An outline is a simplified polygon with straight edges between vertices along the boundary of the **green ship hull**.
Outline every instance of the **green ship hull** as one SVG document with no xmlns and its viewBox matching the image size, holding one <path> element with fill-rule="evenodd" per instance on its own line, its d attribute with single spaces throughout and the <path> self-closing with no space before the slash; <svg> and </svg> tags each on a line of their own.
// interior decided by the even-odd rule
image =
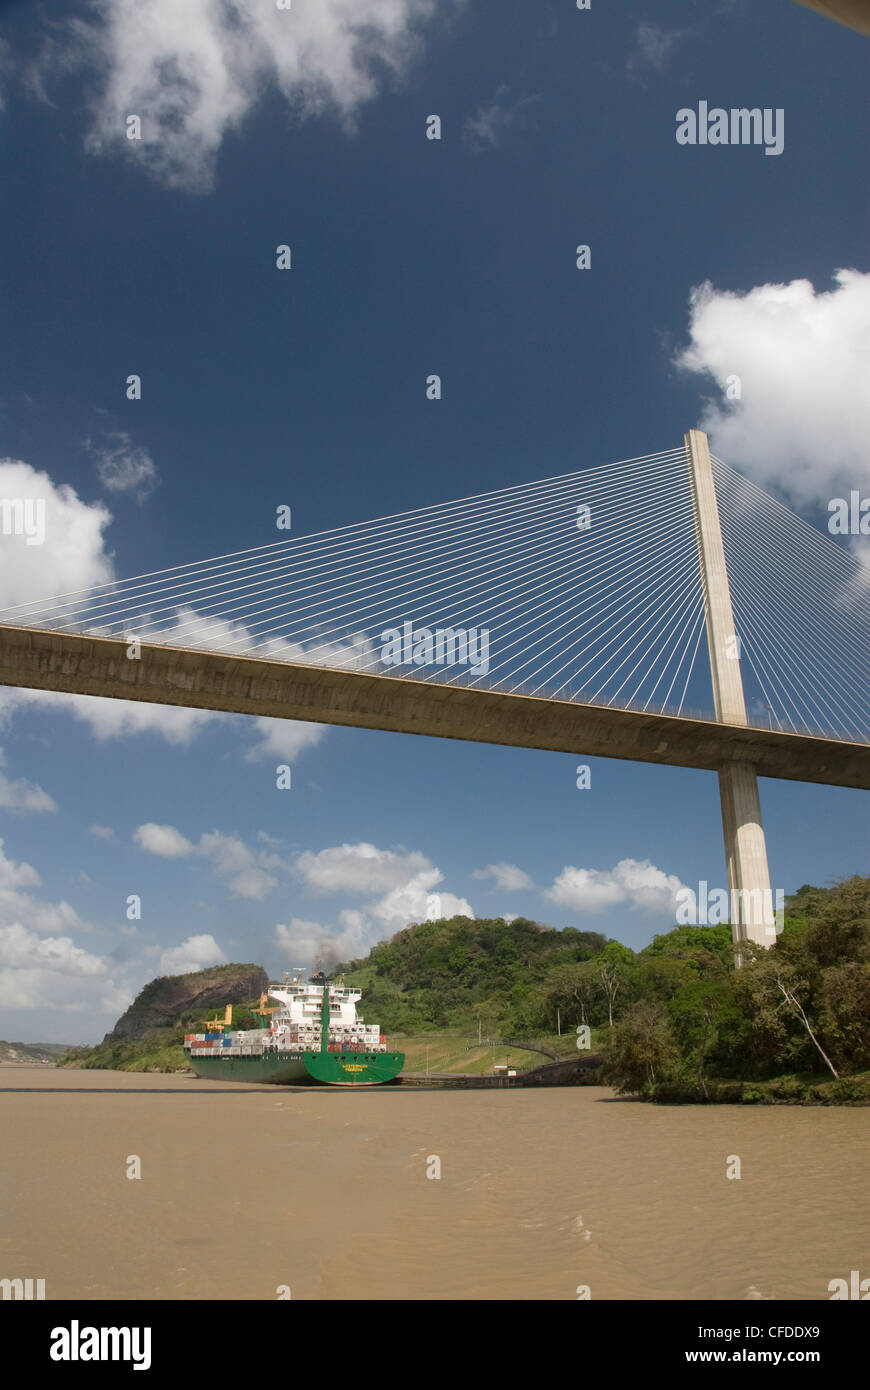
<svg viewBox="0 0 870 1390">
<path fill-rule="evenodd" d="M 265 1053 L 260 1056 L 197 1056 L 192 1052 L 187 1053 L 190 1066 L 201 1078 L 226 1081 L 288 1085 L 322 1084 L 344 1086 L 368 1086 L 385 1084 L 395 1079 L 402 1069 L 405 1059 L 402 1053 L 351 1053 L 326 1051 L 317 1053 Z"/>
<path fill-rule="evenodd" d="M 351 1053 L 322 1051 L 305 1055 L 305 1066 L 310 1078 L 317 1083 L 343 1086 L 380 1085 L 393 1080 L 401 1072 L 406 1057 L 400 1053 Z"/>
</svg>

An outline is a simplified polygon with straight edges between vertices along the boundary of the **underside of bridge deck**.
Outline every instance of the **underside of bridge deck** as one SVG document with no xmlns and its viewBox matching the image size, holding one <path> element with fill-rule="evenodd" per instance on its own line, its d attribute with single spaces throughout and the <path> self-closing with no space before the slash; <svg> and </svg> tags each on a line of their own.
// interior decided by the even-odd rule
<svg viewBox="0 0 870 1390">
<path fill-rule="evenodd" d="M 21 687 L 372 729 L 713 770 L 735 760 L 753 765 L 757 775 L 870 790 L 870 745 L 684 717 L 678 717 L 344 670 L 142 643 L 140 657 L 129 657 L 125 640 L 0 625 L 0 684 Z"/>
</svg>

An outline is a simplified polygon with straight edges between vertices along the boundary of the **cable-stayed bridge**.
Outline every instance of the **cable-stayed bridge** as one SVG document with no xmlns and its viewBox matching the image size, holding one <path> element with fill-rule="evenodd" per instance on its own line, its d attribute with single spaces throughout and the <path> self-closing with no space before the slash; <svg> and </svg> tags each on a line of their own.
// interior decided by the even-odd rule
<svg viewBox="0 0 870 1390">
<path fill-rule="evenodd" d="M 730 886 L 737 889 L 770 888 L 756 783 L 758 774 L 870 789 L 870 575 L 853 555 L 709 452 L 704 434 L 690 430 L 682 447 L 96 586 L 76 593 L 29 599 L 0 612 L 0 683 L 4 684 L 712 769 L 720 773 Z M 763 939 L 750 919 L 735 934 Z"/>
</svg>

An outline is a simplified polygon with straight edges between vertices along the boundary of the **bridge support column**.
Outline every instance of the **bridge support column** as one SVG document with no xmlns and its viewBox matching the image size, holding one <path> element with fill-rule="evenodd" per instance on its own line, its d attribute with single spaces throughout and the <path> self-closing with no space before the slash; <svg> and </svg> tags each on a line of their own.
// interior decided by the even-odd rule
<svg viewBox="0 0 870 1390">
<path fill-rule="evenodd" d="M 756 772 L 752 764 L 735 760 L 724 765 L 718 773 L 731 910 L 732 936 L 735 945 L 746 939 L 768 947 L 775 941 L 775 919 Z"/>
<path fill-rule="evenodd" d="M 740 664 L 740 649 L 735 627 L 717 503 L 707 437 L 702 431 L 692 430 L 685 435 L 691 482 L 704 601 L 714 700 L 717 719 L 731 725 L 747 725 Z M 750 940 L 769 947 L 775 939 L 772 895 L 755 766 L 746 761 L 730 761 L 720 768 L 719 779 L 733 940 L 736 948 L 741 941 Z"/>
</svg>

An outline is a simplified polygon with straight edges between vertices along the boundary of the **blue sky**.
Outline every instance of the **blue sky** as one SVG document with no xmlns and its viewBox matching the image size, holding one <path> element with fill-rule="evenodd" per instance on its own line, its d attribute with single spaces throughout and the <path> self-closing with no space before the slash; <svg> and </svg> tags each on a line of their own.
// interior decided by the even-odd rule
<svg viewBox="0 0 870 1390">
<path fill-rule="evenodd" d="M 866 41 L 787 0 L 575 6 L 567 0 L 363 0 L 351 10 L 371 25 L 362 45 L 337 0 L 295 0 L 289 12 L 237 0 L 231 34 L 212 5 L 98 3 L 0 7 L 0 132 L 8 214 L 2 221 L 1 495 L 16 496 L 39 474 L 68 530 L 24 570 L 20 537 L 0 537 L 0 603 L 150 570 L 273 542 L 275 507 L 290 504 L 298 535 L 678 446 L 687 427 L 704 424 L 718 453 L 824 530 L 829 498 L 868 489 L 867 193 L 855 167 L 866 140 Z M 577 790 L 574 757 L 338 729 L 318 730 L 1 692 L 0 1036 L 85 1041 L 99 1036 L 152 974 L 229 959 L 261 961 L 272 972 L 309 961 L 315 949 L 357 952 L 426 912 L 431 894 L 483 916 L 511 913 L 603 931 L 638 947 L 669 926 L 668 884 L 724 880 L 718 793 L 714 774 L 593 760 L 591 789 Z M 867 797 L 844 789 L 763 781 L 762 798 L 773 883 L 787 891 L 869 869 Z M 701 102 L 784 111 L 784 149 L 677 145 L 674 115 Z M 725 407 L 722 382 L 733 371 L 744 381 L 741 405 Z M 275 765 L 292 762 L 293 790 L 276 790 Z M 142 114 L 143 142 L 123 137 L 128 114 Z M 275 247 L 292 245 L 293 270 L 276 271 Z M 142 400 L 125 399 L 127 374 L 142 376 Z M 592 247 L 592 269 L 575 269 L 577 244 Z M 425 380 L 440 373 L 443 399 L 426 400 Z M 426 140 L 426 116 L 441 116 L 441 140 Z M 140 920 L 125 916 L 131 894 L 143 900 Z"/>
</svg>

